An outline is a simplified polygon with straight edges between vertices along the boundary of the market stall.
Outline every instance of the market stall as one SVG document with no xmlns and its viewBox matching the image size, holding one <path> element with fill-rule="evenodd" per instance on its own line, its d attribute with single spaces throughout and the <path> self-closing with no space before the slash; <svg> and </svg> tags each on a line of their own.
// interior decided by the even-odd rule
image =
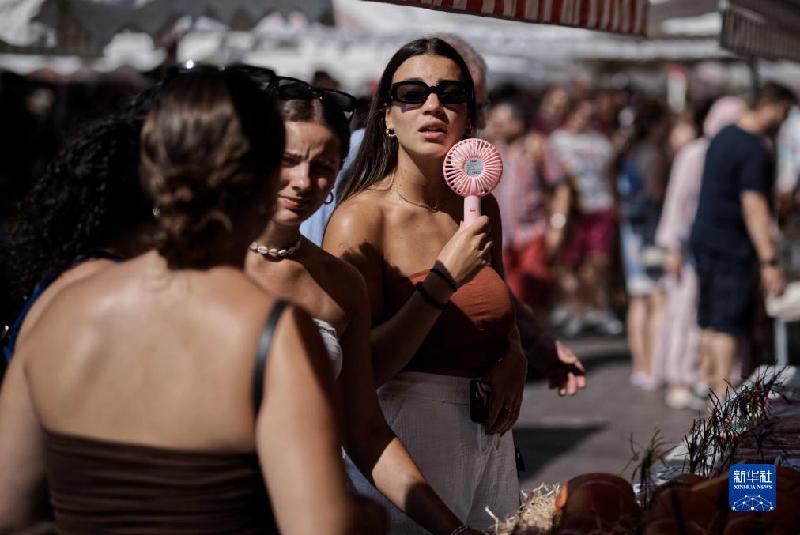
<svg viewBox="0 0 800 535">
<path fill-rule="evenodd" d="M 579 473 L 562 482 L 543 482 L 537 487 L 524 491 L 524 502 L 517 515 L 509 519 L 498 519 L 497 535 L 588 534 L 646 535 L 787 534 L 800 533 L 800 510 L 793 506 L 800 502 L 800 369 L 763 366 L 724 400 L 712 397 L 709 413 L 695 419 L 681 443 L 670 448 L 658 433 L 633 453 L 634 468 L 632 482 L 612 473 Z M 774 466 L 774 477 L 770 479 L 777 501 L 751 500 L 740 503 L 729 498 L 741 464 Z"/>
</svg>

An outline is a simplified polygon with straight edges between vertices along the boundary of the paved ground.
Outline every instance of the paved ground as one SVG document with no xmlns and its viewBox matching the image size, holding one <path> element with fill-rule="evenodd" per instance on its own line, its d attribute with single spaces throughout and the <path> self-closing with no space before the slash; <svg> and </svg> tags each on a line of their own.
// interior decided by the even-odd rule
<svg viewBox="0 0 800 535">
<path fill-rule="evenodd" d="M 561 481 L 583 472 L 598 471 L 618 473 L 629 476 L 631 468 L 625 469 L 631 458 L 631 439 L 640 444 L 646 444 L 655 431 L 660 430 L 667 443 L 677 444 L 688 430 L 696 414 L 689 411 L 677 411 L 667 408 L 663 402 L 663 391 L 644 392 L 628 384 L 630 357 L 623 339 L 582 339 L 567 343 L 584 362 L 588 373 L 588 387 L 573 398 L 561 398 L 543 382 L 528 382 L 519 420 L 514 429 L 515 438 L 525 460 L 527 471 L 521 474 L 523 489 L 537 486 L 541 482 L 551 483 Z"/>
</svg>

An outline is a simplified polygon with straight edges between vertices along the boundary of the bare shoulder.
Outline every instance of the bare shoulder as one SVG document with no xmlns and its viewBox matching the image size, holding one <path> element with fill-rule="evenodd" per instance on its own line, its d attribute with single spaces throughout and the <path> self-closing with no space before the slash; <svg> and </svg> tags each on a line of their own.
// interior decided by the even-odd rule
<svg viewBox="0 0 800 535">
<path fill-rule="evenodd" d="M 116 263 L 107 259 L 92 259 L 81 263 L 67 270 L 61 275 L 43 292 L 32 306 L 25 319 L 20 330 L 20 340 L 23 340 L 32 327 L 39 319 L 57 295 L 67 287 L 110 267 Z"/>
<path fill-rule="evenodd" d="M 80 283 L 107 269 L 114 267 L 118 263 L 105 259 L 96 259 L 83 262 L 74 266 L 63 273 L 50 285 L 36 302 L 31 310 L 32 316 L 37 307 L 41 310 L 45 309 L 60 292 L 72 287 L 82 287 Z"/>
<path fill-rule="evenodd" d="M 181 324 L 206 324 L 220 336 L 238 336 L 261 326 L 276 300 L 275 296 L 260 287 L 240 270 L 228 267 L 219 267 L 189 274 L 164 271 L 153 271 L 153 263 L 146 258 L 139 257 L 98 271 L 92 276 L 85 277 L 65 287 L 54 299 L 51 307 L 58 316 L 78 314 L 85 325 L 104 326 L 124 329 L 123 324 L 150 324 L 140 312 L 148 310 L 153 314 L 168 314 Z M 84 331 L 103 332 L 102 328 L 84 329 Z"/>
<path fill-rule="evenodd" d="M 31 315 L 26 319 L 26 323 L 37 324 L 49 317 L 62 313 L 67 314 L 77 323 L 83 318 L 91 318 L 105 301 L 103 291 L 107 284 L 103 282 L 105 273 L 119 269 L 119 265 L 113 262 L 105 260 L 96 260 L 82 263 L 65 272 L 44 292 L 31 309 Z"/>
<path fill-rule="evenodd" d="M 115 265 L 118 263 L 110 259 L 98 258 L 84 261 L 67 270 L 53 283 L 52 287 L 58 289 L 69 284 L 95 274 L 104 269 Z"/>
<path fill-rule="evenodd" d="M 384 191 L 366 190 L 345 201 L 336 208 L 327 226 L 324 243 L 325 249 L 336 253 L 344 249 L 349 249 L 363 242 L 377 244 L 381 238 L 385 217 Z"/>
<path fill-rule="evenodd" d="M 210 302 L 214 302 L 219 308 L 219 313 L 226 315 L 228 320 L 241 325 L 247 329 L 261 328 L 269 314 L 278 302 L 278 297 L 270 291 L 263 288 L 240 270 L 227 267 L 222 267 L 213 269 L 208 275 L 209 279 L 206 290 L 209 294 L 206 299 Z"/>
</svg>

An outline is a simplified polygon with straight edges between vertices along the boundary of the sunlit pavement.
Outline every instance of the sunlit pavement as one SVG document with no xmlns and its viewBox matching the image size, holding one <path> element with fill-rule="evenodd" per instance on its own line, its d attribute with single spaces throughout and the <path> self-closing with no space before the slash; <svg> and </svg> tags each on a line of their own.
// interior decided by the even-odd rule
<svg viewBox="0 0 800 535">
<path fill-rule="evenodd" d="M 661 433 L 666 444 L 677 444 L 688 430 L 696 413 L 686 410 L 670 410 L 663 402 L 664 390 L 643 391 L 629 384 L 630 358 L 623 338 L 586 338 L 567 343 L 583 361 L 588 373 L 588 387 L 573 398 L 561 398 L 542 381 L 528 383 L 519 419 L 514 428 L 514 435 L 527 469 L 520 476 L 523 489 L 534 487 L 541 483 L 555 483 L 585 472 L 609 472 L 629 476 L 634 464 L 627 466 L 632 457 L 631 440 L 643 447 L 658 429 Z"/>
</svg>

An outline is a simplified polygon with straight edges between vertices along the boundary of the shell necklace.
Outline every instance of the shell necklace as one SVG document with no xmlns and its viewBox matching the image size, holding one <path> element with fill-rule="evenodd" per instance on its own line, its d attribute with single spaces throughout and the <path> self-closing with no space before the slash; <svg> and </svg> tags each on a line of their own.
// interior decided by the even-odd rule
<svg viewBox="0 0 800 535">
<path fill-rule="evenodd" d="M 288 257 L 295 253 L 300 248 L 302 241 L 302 236 L 300 236 L 295 244 L 288 248 L 283 249 L 271 248 L 254 241 L 250 244 L 249 249 L 263 256 L 267 256 L 274 259 L 280 259 Z"/>
</svg>

